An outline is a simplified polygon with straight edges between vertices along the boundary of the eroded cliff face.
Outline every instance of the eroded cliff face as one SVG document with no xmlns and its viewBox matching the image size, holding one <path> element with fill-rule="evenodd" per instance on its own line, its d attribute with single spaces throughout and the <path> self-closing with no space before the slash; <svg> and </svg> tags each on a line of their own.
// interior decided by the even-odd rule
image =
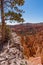
<svg viewBox="0 0 43 65">
<path fill-rule="evenodd" d="M 30 57 L 36 57 L 40 56 L 41 57 L 42 65 L 43 63 L 43 31 L 39 31 L 41 32 L 36 32 L 38 33 L 31 35 L 33 34 L 29 35 L 28 34 L 24 35 L 20 35 L 21 37 L 21 42 L 24 49 L 23 52 L 23 54 L 29 58 Z"/>
<path fill-rule="evenodd" d="M 33 43 L 31 43 L 34 39 L 33 36 L 28 37 L 28 35 L 25 37 L 25 36 L 20 36 L 17 34 L 15 32 L 13 33 L 12 31 L 11 35 L 12 35 L 12 38 L 8 41 L 8 43 L 6 43 L 3 47 L 2 51 L 1 51 L 1 53 L 0 53 L 0 65 L 38 65 L 39 64 L 39 65 L 43 65 L 41 64 L 41 57 L 37 57 L 35 56 L 34 57 L 33 56 L 31 57 L 31 55 L 34 53 L 32 51 L 34 51 L 35 53 L 34 46 L 33 46 L 33 50 L 32 47 L 31 47 Z M 30 41 L 31 45 L 29 44 L 29 41 Z M 31 37 L 33 40 L 31 41 Z M 34 62 L 36 61 L 37 63 Z M 30 51 L 32 52 L 30 53 Z M 30 38 L 28 39 L 28 38 Z M 27 46 L 29 46 L 27 47 Z M 29 40 L 30 39 L 30 40 Z M 28 42 L 28 43 L 27 43 Z M 32 54 L 31 54 L 32 53 Z M 36 59 L 37 59 L 37 60 Z M 40 62 L 39 62 L 40 61 Z"/>
</svg>

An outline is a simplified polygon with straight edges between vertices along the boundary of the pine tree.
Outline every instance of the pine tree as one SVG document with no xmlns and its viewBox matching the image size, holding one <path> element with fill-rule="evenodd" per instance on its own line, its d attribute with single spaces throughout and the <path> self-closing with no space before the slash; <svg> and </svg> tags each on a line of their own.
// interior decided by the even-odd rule
<svg viewBox="0 0 43 65">
<path fill-rule="evenodd" d="M 0 6 L 1 16 L 2 28 L 2 44 L 5 40 L 5 25 L 6 27 L 5 21 L 7 20 L 11 22 L 15 20 L 15 21 L 20 22 L 24 22 L 24 19 L 22 17 L 23 10 L 19 9 L 21 7 L 18 7 L 24 5 L 24 0 L 0 0 Z"/>
</svg>

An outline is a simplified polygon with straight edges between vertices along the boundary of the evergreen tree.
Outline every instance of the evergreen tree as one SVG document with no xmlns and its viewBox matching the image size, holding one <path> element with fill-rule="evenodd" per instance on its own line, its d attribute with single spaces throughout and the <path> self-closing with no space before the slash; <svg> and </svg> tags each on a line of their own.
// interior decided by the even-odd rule
<svg viewBox="0 0 43 65">
<path fill-rule="evenodd" d="M 19 9 L 19 5 L 20 6 L 24 5 L 24 0 L 0 0 L 0 6 L 1 16 L 2 28 L 2 44 L 5 40 L 5 26 L 6 26 L 5 22 L 6 20 L 11 21 L 11 22 L 15 20 L 15 21 L 20 22 L 24 22 L 24 19 L 22 17 L 23 10 Z"/>
</svg>

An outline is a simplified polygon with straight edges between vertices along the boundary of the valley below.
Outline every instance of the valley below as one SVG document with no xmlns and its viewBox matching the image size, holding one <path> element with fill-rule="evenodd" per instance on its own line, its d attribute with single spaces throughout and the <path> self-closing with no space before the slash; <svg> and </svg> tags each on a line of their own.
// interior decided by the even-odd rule
<svg viewBox="0 0 43 65">
<path fill-rule="evenodd" d="M 0 54 L 0 65 L 43 65 L 43 24 L 42 23 L 38 24 L 31 24 L 27 23 L 29 24 L 22 24 L 13 26 L 15 25 L 11 26 L 13 25 L 8 26 L 10 27 L 12 31 L 11 34 L 12 38 L 7 42 L 9 43 L 5 43 L 7 44 L 3 46 L 3 49 Z"/>
</svg>

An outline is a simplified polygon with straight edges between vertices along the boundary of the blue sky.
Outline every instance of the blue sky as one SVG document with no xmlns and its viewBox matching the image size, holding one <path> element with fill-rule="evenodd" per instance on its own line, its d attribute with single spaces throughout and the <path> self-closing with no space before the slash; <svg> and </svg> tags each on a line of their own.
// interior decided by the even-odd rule
<svg viewBox="0 0 43 65">
<path fill-rule="evenodd" d="M 29 23 L 27 22 L 32 23 L 36 23 L 43 22 L 43 0 L 25 0 L 25 3 L 23 7 L 22 7 L 25 12 L 23 15 L 23 17 L 25 20 L 25 22 Z"/>
<path fill-rule="evenodd" d="M 23 12 L 23 17 L 26 23 L 38 23 L 43 22 L 43 0 L 25 0 L 25 2 L 23 6 L 20 8 L 22 9 L 26 12 L 24 14 Z M 8 21 L 8 23 L 9 23 L 9 22 Z"/>
</svg>

